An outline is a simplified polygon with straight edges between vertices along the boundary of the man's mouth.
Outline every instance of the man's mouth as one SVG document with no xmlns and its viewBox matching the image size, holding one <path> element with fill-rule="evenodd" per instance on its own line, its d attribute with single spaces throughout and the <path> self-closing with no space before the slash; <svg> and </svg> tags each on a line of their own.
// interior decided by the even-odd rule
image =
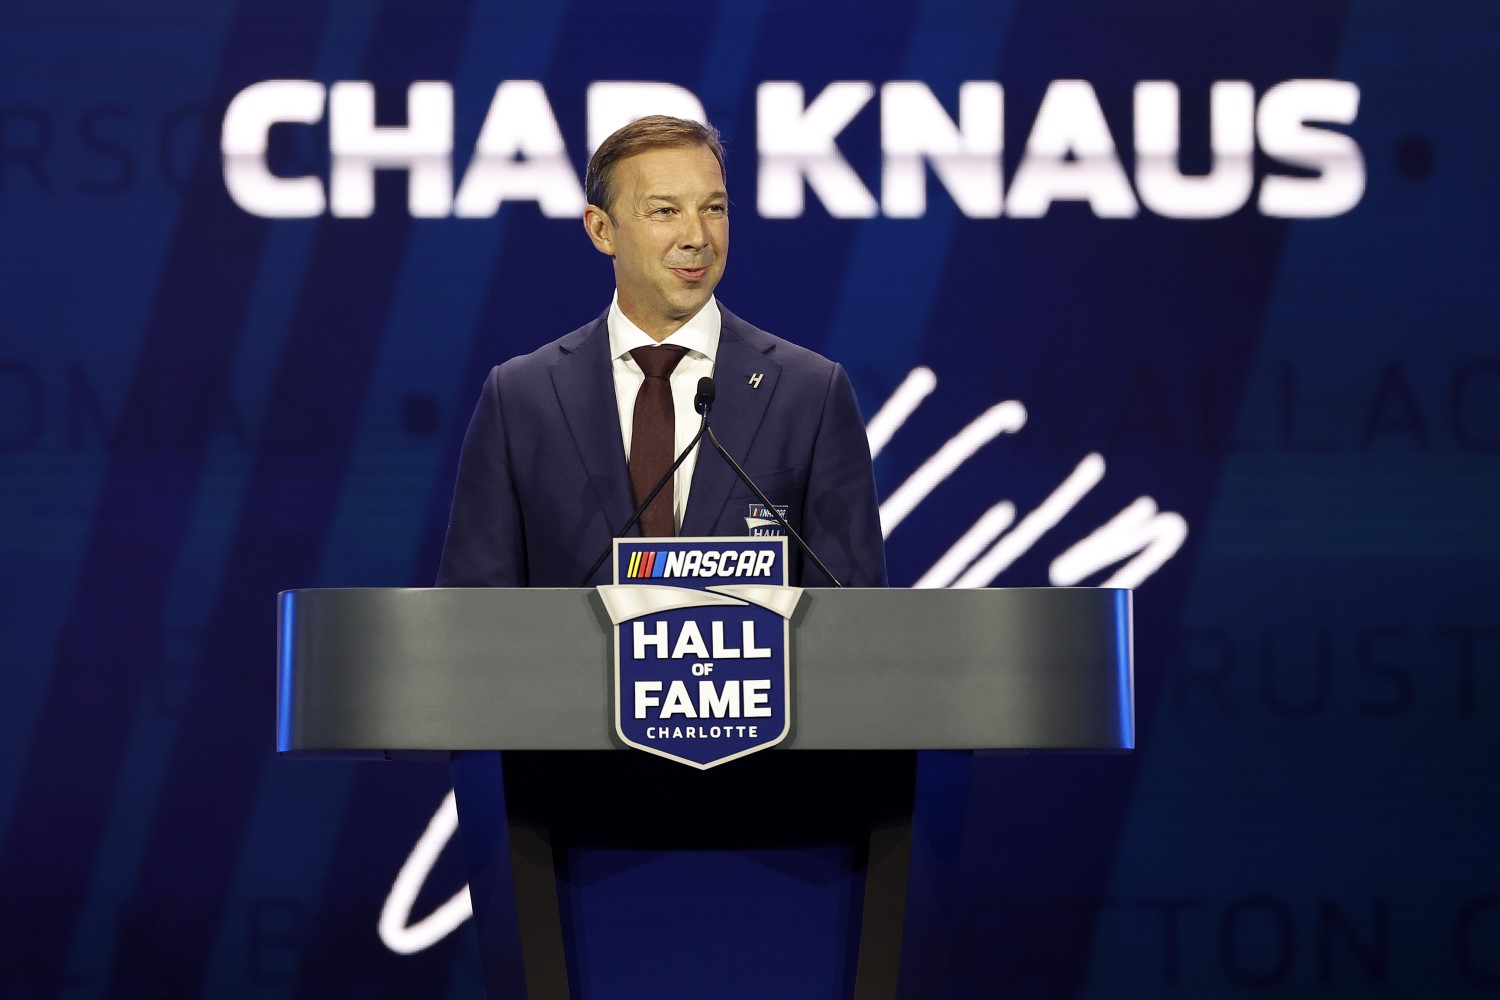
<svg viewBox="0 0 1500 1000">
<path fill-rule="evenodd" d="M 696 281 L 701 279 L 706 275 L 708 268 L 705 266 L 697 268 L 686 268 L 676 267 L 671 269 L 689 281 Z"/>
</svg>

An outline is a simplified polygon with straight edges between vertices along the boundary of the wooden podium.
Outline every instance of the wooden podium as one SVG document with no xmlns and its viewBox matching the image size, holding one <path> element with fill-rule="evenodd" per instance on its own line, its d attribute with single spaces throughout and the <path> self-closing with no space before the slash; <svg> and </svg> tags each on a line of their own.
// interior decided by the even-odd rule
<svg viewBox="0 0 1500 1000">
<path fill-rule="evenodd" d="M 278 751 L 291 757 L 450 758 L 488 988 L 493 997 L 896 996 L 909 852 L 916 753 L 919 749 L 1120 752 L 1133 748 L 1131 594 L 1123 590 L 1046 588 L 967 590 L 807 590 L 792 620 L 792 723 L 787 739 L 776 747 L 704 772 L 623 747 L 612 725 L 612 630 L 597 592 L 587 589 L 394 589 L 293 591 L 280 595 Z"/>
</svg>

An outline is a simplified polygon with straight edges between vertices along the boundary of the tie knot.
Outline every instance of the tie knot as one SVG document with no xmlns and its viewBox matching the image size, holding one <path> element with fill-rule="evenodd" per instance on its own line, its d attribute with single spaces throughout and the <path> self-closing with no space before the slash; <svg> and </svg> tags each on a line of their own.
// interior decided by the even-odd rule
<svg viewBox="0 0 1500 1000">
<path fill-rule="evenodd" d="M 633 349 L 629 353 L 642 370 L 646 377 L 666 377 L 670 375 L 686 352 L 684 347 L 673 345 L 663 345 L 655 347 L 644 347 Z"/>
</svg>

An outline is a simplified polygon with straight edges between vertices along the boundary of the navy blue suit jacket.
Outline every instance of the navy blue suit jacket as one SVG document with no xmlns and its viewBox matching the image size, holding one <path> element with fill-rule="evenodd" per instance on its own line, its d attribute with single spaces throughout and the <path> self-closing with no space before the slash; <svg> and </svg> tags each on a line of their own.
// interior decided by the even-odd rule
<svg viewBox="0 0 1500 1000">
<path fill-rule="evenodd" d="M 490 372 L 463 444 L 438 586 L 574 587 L 634 509 L 613 384 L 606 315 L 528 355 L 512 359 Z M 717 398 L 710 421 L 723 445 L 774 503 L 787 505 L 787 518 L 845 586 L 885 586 L 883 543 L 867 438 L 848 377 L 839 365 L 738 319 L 721 306 L 722 329 L 715 367 Z M 699 452 L 680 535 L 687 536 L 745 536 L 753 495 L 705 439 Z M 807 586 L 831 585 L 789 538 L 790 583 Z M 588 585 L 612 582 L 608 560 Z"/>
</svg>

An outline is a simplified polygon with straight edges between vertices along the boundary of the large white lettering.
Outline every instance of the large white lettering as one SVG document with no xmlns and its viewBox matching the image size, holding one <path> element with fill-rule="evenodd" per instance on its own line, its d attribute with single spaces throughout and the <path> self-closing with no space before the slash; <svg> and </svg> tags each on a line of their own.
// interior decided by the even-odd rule
<svg viewBox="0 0 1500 1000">
<path fill-rule="evenodd" d="M 760 678 L 743 680 L 732 679 L 724 681 L 699 680 L 696 699 L 685 680 L 673 680 L 666 687 L 664 696 L 662 682 L 643 680 L 634 682 L 634 710 L 636 719 L 655 718 L 663 720 L 678 717 L 690 719 L 707 718 L 769 718 L 773 712 L 769 702 L 772 680 Z"/>
<path fill-rule="evenodd" d="M 1361 200 L 1365 187 L 1365 172 L 1361 150 L 1351 137 L 1325 129 L 1308 127 L 1312 121 L 1351 125 L 1357 114 L 1360 94 L 1354 83 L 1331 80 L 1290 80 L 1271 87 L 1262 99 L 1257 112 L 1257 129 L 1260 145 L 1267 154 L 1281 161 L 1319 173 L 1313 178 L 1268 175 L 1261 185 L 1259 211 L 1269 216 L 1296 218 L 1330 217 L 1349 211 Z"/>
<path fill-rule="evenodd" d="M 868 218 L 878 214 L 875 199 L 839 151 L 834 139 L 876 93 L 872 84 L 865 81 L 840 81 L 829 84 L 810 104 L 805 104 L 803 87 L 794 81 L 763 82 L 757 93 L 758 142 L 760 153 L 758 200 L 759 212 L 767 218 L 790 218 L 802 215 L 804 208 L 804 183 L 816 193 L 831 216 L 838 218 Z"/>
<path fill-rule="evenodd" d="M 1054 80 L 1044 96 L 1008 196 L 1006 214 L 1015 218 L 1041 218 L 1055 200 L 1087 201 L 1100 218 L 1126 218 L 1138 213 L 1138 206 L 1092 85 L 1082 80 Z"/>
<path fill-rule="evenodd" d="M 1003 101 L 1001 85 L 993 81 L 968 81 L 959 88 L 959 121 L 956 126 L 928 87 L 922 82 L 904 81 L 885 84 L 881 92 L 882 150 L 885 158 L 882 179 L 881 208 L 887 217 L 918 218 L 926 213 L 926 162 L 930 164 L 962 213 L 970 218 L 995 218 L 1001 214 L 1002 181 L 1000 157 L 1002 149 Z"/>
<path fill-rule="evenodd" d="M 374 173 L 377 168 L 407 170 L 409 212 L 415 217 L 440 217 L 448 215 L 452 204 L 453 96 L 451 84 L 439 81 L 419 81 L 410 85 L 407 96 L 407 125 L 398 127 L 375 126 L 375 88 L 367 81 L 340 81 L 329 88 L 329 143 L 333 158 L 330 180 L 330 209 L 336 217 L 366 218 L 375 211 Z"/>
<path fill-rule="evenodd" d="M 322 182 L 316 177 L 285 178 L 272 173 L 267 162 L 270 130 L 276 124 L 315 124 L 324 117 L 325 87 L 312 80 L 270 80 L 251 85 L 236 95 L 227 107 L 220 135 L 226 187 L 235 203 L 250 214 L 272 218 L 296 218 L 320 216 L 326 209 L 326 200 Z"/>
<path fill-rule="evenodd" d="M 1142 204 L 1157 214 L 1179 219 L 1216 218 L 1230 215 L 1248 203 L 1254 183 L 1253 162 L 1255 143 L 1255 94 L 1249 82 L 1222 81 L 1212 84 L 1210 102 L 1210 140 L 1213 160 L 1207 175 L 1186 177 L 1179 169 L 1180 133 L 1179 91 L 1175 83 L 1151 80 L 1137 84 L 1134 102 L 1136 164 L 1135 181 Z"/>
<path fill-rule="evenodd" d="M 565 145 L 542 84 L 529 80 L 504 81 L 496 90 L 477 141 L 475 152 L 455 198 L 454 215 L 466 218 L 486 218 L 494 215 L 504 201 L 535 201 L 544 215 L 551 218 L 577 218 L 586 206 L 583 190 L 567 158 Z"/>
<path fill-rule="evenodd" d="M 1353 124 L 1359 107 L 1359 87 L 1348 81 L 1308 79 L 1279 82 L 1258 97 L 1248 81 L 1215 81 L 1209 90 L 1210 169 L 1187 175 L 1181 169 L 1182 103 L 1177 83 L 1145 80 L 1134 85 L 1132 122 L 1115 122 L 1114 129 L 1134 128 L 1134 160 L 1126 164 L 1093 86 L 1085 80 L 1052 80 L 1026 130 L 1021 159 L 1007 190 L 1001 161 L 1007 117 L 999 81 L 968 80 L 957 88 L 955 117 L 923 81 L 834 81 L 809 101 L 801 82 L 763 81 L 756 91 L 757 210 L 768 219 L 803 216 L 810 195 L 834 218 L 921 218 L 928 209 L 928 167 L 959 211 L 968 218 L 1042 218 L 1056 202 L 1080 202 L 1101 218 L 1135 218 L 1143 208 L 1161 217 L 1216 219 L 1250 206 L 1265 215 L 1292 218 L 1332 217 L 1353 209 L 1365 193 L 1365 169 L 1358 143 L 1332 127 Z M 583 211 L 584 193 L 559 122 L 541 81 L 508 79 L 497 84 L 462 180 L 454 187 L 454 92 L 447 81 L 419 81 L 408 87 L 406 124 L 377 127 L 374 121 L 375 93 L 369 81 L 268 80 L 249 85 L 227 106 L 220 134 L 225 186 L 244 211 L 267 218 L 366 217 L 375 211 L 375 170 L 399 170 L 408 174 L 408 212 L 419 217 L 490 218 L 507 202 L 532 201 L 546 217 L 574 219 Z M 702 120 L 705 112 L 697 96 L 679 85 L 657 81 L 595 81 L 589 86 L 582 132 L 590 151 L 615 128 L 644 113 L 667 113 Z M 272 129 L 326 125 L 330 155 L 329 177 L 277 175 L 268 161 Z M 838 138 L 877 96 L 881 151 L 878 201 L 838 146 Z M 1256 182 L 1256 146 L 1273 162 Z"/>
</svg>

